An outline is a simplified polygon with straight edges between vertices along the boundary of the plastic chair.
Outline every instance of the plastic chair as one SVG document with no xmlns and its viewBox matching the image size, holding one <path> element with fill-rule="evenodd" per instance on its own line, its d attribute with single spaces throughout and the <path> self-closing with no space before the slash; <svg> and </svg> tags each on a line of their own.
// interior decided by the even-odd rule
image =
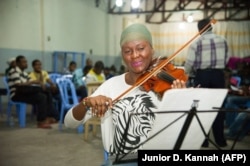
<svg viewBox="0 0 250 166">
<path fill-rule="evenodd" d="M 71 74 L 66 74 L 61 76 L 64 78 L 66 78 L 71 80 L 72 82 L 73 75 Z"/>
<path fill-rule="evenodd" d="M 55 83 L 56 83 L 56 79 L 59 78 L 63 77 L 62 76 L 62 74 L 56 73 L 50 73 L 49 76 L 52 82 Z"/>
<path fill-rule="evenodd" d="M 68 79 L 73 82 L 72 78 L 73 78 L 73 75 L 72 74 L 65 74 L 65 75 L 62 75 L 62 78 Z M 77 96 L 78 101 L 80 101 L 81 98 L 80 96 Z M 74 84 L 74 83 L 73 83 Z M 74 85 L 75 86 L 75 85 Z"/>
<path fill-rule="evenodd" d="M 3 77 L 3 79 L 4 85 L 7 91 L 8 100 L 7 113 L 7 123 L 10 124 L 11 124 L 11 109 L 14 104 L 16 106 L 16 110 L 18 115 L 19 125 L 22 129 L 23 128 L 26 126 L 26 112 L 27 104 L 22 102 L 15 102 L 11 100 L 10 95 L 10 90 L 8 84 L 7 77 Z"/>
<path fill-rule="evenodd" d="M 59 89 L 61 100 L 60 118 L 59 123 L 59 130 L 62 130 L 62 125 L 65 113 L 65 111 L 69 110 L 71 108 L 79 103 L 76 95 L 76 91 L 74 86 L 71 80 L 70 80 L 66 78 L 57 78 L 56 81 L 57 85 Z M 83 125 L 80 125 L 78 128 L 78 133 L 83 133 Z"/>
<path fill-rule="evenodd" d="M 49 76 L 51 80 L 55 85 L 56 83 L 56 79 L 59 78 L 60 78 L 64 75 L 57 73 L 50 73 Z M 60 97 L 58 96 L 54 96 L 53 98 L 53 102 L 55 105 L 55 107 L 58 111 L 59 109 L 59 105 L 60 101 L 59 100 Z"/>
<path fill-rule="evenodd" d="M 107 161 L 108 159 L 109 154 L 108 153 L 105 149 L 104 152 L 104 161 Z"/>
</svg>

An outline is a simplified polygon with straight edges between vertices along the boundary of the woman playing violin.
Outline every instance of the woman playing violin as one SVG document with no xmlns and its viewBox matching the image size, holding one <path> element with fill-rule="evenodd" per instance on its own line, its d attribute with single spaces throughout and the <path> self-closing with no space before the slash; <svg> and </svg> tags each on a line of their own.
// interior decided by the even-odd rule
<svg viewBox="0 0 250 166">
<path fill-rule="evenodd" d="M 151 91 L 147 92 L 137 88 L 115 102 L 114 99 L 136 83 L 140 76 L 145 73 L 149 67 L 153 59 L 154 54 L 154 50 L 152 46 L 152 38 L 150 33 L 144 25 L 138 24 L 134 24 L 128 27 L 121 33 L 120 43 L 122 58 L 127 68 L 127 72 L 118 76 L 113 77 L 105 82 L 92 94 L 77 105 L 69 110 L 65 118 L 65 125 L 68 127 L 76 127 L 84 122 L 93 116 L 97 116 L 102 118 L 101 128 L 102 130 L 102 139 L 105 150 L 109 152 L 109 154 L 125 153 L 129 153 L 132 147 L 135 153 L 140 148 L 139 144 L 147 139 L 149 131 L 150 131 L 155 118 L 154 114 L 145 114 L 133 116 L 130 123 L 130 127 L 124 137 L 123 133 L 130 113 L 142 113 L 149 112 L 151 113 L 157 111 L 157 107 L 160 100 L 157 95 L 157 94 Z M 172 88 L 185 88 L 186 86 L 184 81 L 176 80 L 171 85 Z M 121 141 L 125 141 L 124 148 L 120 149 Z"/>
</svg>

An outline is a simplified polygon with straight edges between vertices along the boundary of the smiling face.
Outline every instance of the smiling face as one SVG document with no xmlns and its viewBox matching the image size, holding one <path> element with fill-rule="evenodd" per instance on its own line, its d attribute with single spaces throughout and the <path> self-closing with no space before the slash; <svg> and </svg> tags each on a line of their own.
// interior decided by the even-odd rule
<svg viewBox="0 0 250 166">
<path fill-rule="evenodd" d="M 122 50 L 122 57 L 125 63 L 130 74 L 135 75 L 140 75 L 145 71 L 146 71 L 152 61 L 153 53 L 154 52 L 152 46 L 145 40 L 132 40 L 134 41 L 130 41 L 123 44 L 121 48 Z"/>
<path fill-rule="evenodd" d="M 138 78 L 148 69 L 153 57 L 154 51 L 152 47 L 152 38 L 151 34 L 145 25 L 139 24 L 140 23 L 135 23 L 125 28 L 122 33 L 120 39 L 120 43 L 122 56 L 123 60 L 127 67 L 128 72 L 125 76 L 126 83 L 131 85 L 137 82 Z"/>
</svg>

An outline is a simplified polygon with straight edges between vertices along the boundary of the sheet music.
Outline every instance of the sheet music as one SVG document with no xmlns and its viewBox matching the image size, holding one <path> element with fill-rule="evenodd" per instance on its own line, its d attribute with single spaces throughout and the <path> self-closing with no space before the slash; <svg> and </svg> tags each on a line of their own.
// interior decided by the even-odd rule
<svg viewBox="0 0 250 166">
<path fill-rule="evenodd" d="M 172 89 L 167 91 L 164 95 L 161 103 L 159 107 L 159 111 L 190 111 L 194 100 L 199 100 L 197 108 L 198 113 L 197 114 L 200 119 L 203 126 L 207 134 L 211 127 L 214 120 L 218 112 L 199 113 L 199 111 L 204 111 L 214 110 L 213 107 L 220 108 L 227 94 L 227 89 L 218 89 L 196 88 L 189 88 L 187 89 Z M 182 118 L 166 129 L 161 133 L 144 144 L 142 149 L 173 149 L 183 125 L 184 122 L 188 114 L 182 117 Z M 205 137 L 195 116 L 192 121 L 182 145 L 180 149 L 200 149 Z M 177 118 L 185 113 L 162 113 L 160 114 L 156 114 L 156 119 L 152 130 L 150 134 L 151 136 L 156 133 Z"/>
</svg>

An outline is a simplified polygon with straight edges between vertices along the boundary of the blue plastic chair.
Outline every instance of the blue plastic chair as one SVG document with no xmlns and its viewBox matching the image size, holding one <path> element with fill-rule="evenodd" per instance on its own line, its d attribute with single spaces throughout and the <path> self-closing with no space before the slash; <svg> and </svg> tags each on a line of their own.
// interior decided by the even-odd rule
<svg viewBox="0 0 250 166">
<path fill-rule="evenodd" d="M 54 84 L 56 84 L 56 79 L 59 78 L 60 78 L 64 75 L 57 73 L 51 73 L 50 72 L 49 77 Z M 55 103 L 55 107 L 58 111 L 59 109 L 59 105 L 60 101 L 59 100 L 59 96 L 54 96 L 53 99 L 54 105 Z"/>
<path fill-rule="evenodd" d="M 7 77 L 3 77 L 3 79 L 4 85 L 7 91 L 8 100 L 7 113 L 7 123 L 10 124 L 11 124 L 11 109 L 14 104 L 16 106 L 17 116 L 18 114 L 19 125 L 22 129 L 23 128 L 26 126 L 26 112 L 27 104 L 22 102 L 15 102 L 11 100 L 10 95 L 10 90 L 8 84 Z"/>
<path fill-rule="evenodd" d="M 61 76 L 64 78 L 66 78 L 72 80 L 73 76 L 72 74 L 66 74 Z"/>
<path fill-rule="evenodd" d="M 105 149 L 104 152 L 104 161 L 107 161 L 108 159 L 109 154 L 108 153 Z"/>
<path fill-rule="evenodd" d="M 60 92 L 61 102 L 60 116 L 59 125 L 59 130 L 62 130 L 62 124 L 64 119 L 65 111 L 69 110 L 71 108 L 79 103 L 77 97 L 75 88 L 71 80 L 61 77 L 63 78 L 57 78 L 56 81 L 57 84 Z M 80 125 L 78 128 L 78 133 L 83 133 L 83 125 Z"/>
<path fill-rule="evenodd" d="M 56 73 L 50 73 L 49 76 L 52 82 L 56 84 L 56 80 L 57 78 L 61 78 L 62 76 L 62 74 Z"/>
</svg>

